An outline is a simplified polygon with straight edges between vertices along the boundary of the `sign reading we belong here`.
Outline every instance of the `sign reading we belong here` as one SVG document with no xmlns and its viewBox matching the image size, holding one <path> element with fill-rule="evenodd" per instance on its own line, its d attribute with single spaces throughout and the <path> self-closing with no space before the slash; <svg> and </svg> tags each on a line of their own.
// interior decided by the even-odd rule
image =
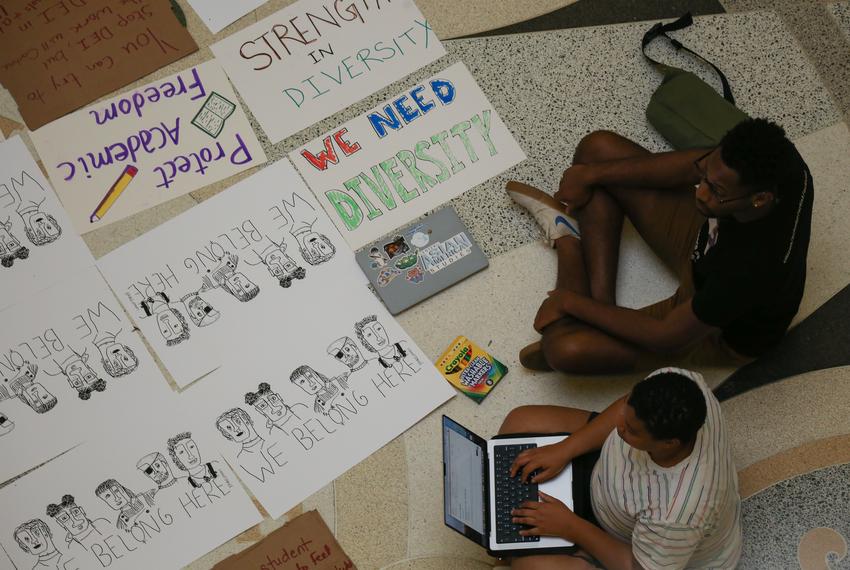
<svg viewBox="0 0 850 570">
<path fill-rule="evenodd" d="M 352 104 L 444 55 L 445 50 L 429 24 L 412 0 L 302 0 L 211 46 L 213 52 L 258 120 L 271 142 L 278 142 Z"/>
<path fill-rule="evenodd" d="M 289 156 L 352 249 L 358 249 L 525 159 L 525 155 L 463 63 L 457 63 L 321 137 L 292 152 Z"/>
</svg>

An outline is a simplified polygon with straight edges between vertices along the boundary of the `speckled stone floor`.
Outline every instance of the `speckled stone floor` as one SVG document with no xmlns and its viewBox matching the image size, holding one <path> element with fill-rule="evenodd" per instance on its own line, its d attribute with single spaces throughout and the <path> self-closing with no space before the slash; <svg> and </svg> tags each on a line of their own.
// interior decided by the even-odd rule
<svg viewBox="0 0 850 570">
<path fill-rule="evenodd" d="M 586 378 L 530 372 L 519 367 L 517 350 L 535 337 L 529 321 L 554 278 L 554 253 L 539 242 L 540 233 L 528 216 L 504 197 L 503 182 L 514 177 L 552 191 L 579 138 L 599 127 L 617 130 L 655 151 L 667 146 L 648 126 L 642 112 L 659 79 L 643 62 L 637 47 L 648 22 L 592 27 L 588 25 L 637 19 L 676 16 L 684 3 L 703 13 L 729 12 L 698 17 L 695 26 L 680 36 L 688 46 L 706 54 L 728 74 L 741 107 L 753 115 L 769 117 L 783 125 L 803 153 L 817 183 L 807 291 L 796 323 L 810 315 L 848 284 L 850 253 L 845 245 L 850 216 L 850 47 L 850 2 L 830 3 L 807 0 L 675 0 L 553 0 L 474 1 L 417 0 L 443 39 L 504 28 L 510 35 L 446 41 L 447 57 L 278 145 L 272 145 L 258 132 L 271 161 L 418 80 L 458 61 L 465 62 L 530 159 L 452 202 L 490 258 L 490 268 L 401 315 L 399 320 L 429 356 L 436 357 L 455 335 L 464 334 L 486 346 L 512 369 L 506 379 L 481 406 L 459 396 L 306 501 L 289 515 L 316 507 L 360 568 L 484 570 L 499 563 L 442 525 L 439 415 L 447 413 L 482 435 L 493 435 L 505 414 L 514 406 L 542 401 L 599 410 L 626 391 L 637 377 Z M 733 451 L 745 500 L 746 548 L 741 568 L 850 568 L 845 537 L 850 538 L 850 515 L 846 509 L 850 468 L 850 422 L 845 403 L 850 400 L 850 366 L 806 373 L 732 397 L 722 405 L 733 435 Z M 620 302 L 637 307 L 665 297 L 677 284 L 627 226 L 621 259 Z M 85 236 L 93 252 L 98 257 L 233 184 L 248 172 Z M 202 51 L 154 74 L 159 77 L 212 57 L 207 45 L 292 2 L 273 0 L 214 37 L 186 5 L 189 27 Z M 189 566 L 200 570 L 258 540 L 286 520 L 267 520 Z M 0 127 L 6 135 L 19 128 L 20 119 L 8 93 L 0 89 Z M 714 84 L 712 74 L 658 45 L 657 55 L 697 71 Z M 720 368 L 701 371 L 715 387 L 734 370 Z M 519 34 L 526 19 L 559 30 Z M 464 306 L 455 315 L 442 309 L 437 323 L 435 307 Z"/>
</svg>

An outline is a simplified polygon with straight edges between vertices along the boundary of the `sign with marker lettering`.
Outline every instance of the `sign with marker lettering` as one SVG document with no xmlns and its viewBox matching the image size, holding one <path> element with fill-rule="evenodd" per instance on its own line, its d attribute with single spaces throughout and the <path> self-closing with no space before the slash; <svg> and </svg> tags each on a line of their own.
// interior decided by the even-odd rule
<svg viewBox="0 0 850 570">
<path fill-rule="evenodd" d="M 77 231 L 81 234 L 112 223 L 138 212 L 264 163 L 266 157 L 221 67 L 215 61 L 209 61 L 93 105 L 49 124 L 32 133 L 32 138 L 51 180 Z"/>
<path fill-rule="evenodd" d="M 274 531 L 253 546 L 224 560 L 213 567 L 213 570 L 357 570 L 356 566 L 339 544 L 318 512 L 314 510 L 303 514 L 288 522 L 282 527 Z"/>
<path fill-rule="evenodd" d="M 0 483 L 50 459 L 74 446 L 119 426 L 147 420 L 160 401 L 173 397 L 173 393 L 116 299 L 96 269 L 90 266 L 73 276 L 66 276 L 60 283 L 0 313 Z"/>
<path fill-rule="evenodd" d="M 275 143 L 337 112 L 444 55 L 445 50 L 426 20 L 412 0 L 301 0 L 211 46 L 213 51 L 271 141 Z"/>
<path fill-rule="evenodd" d="M 198 46 L 173 11 L 174 3 L 167 0 L 60 0 L 44 3 L 27 0 L 1 0 L 0 9 L 0 80 L 13 96 L 29 128 L 33 130 L 97 99 L 197 50 Z"/>
<path fill-rule="evenodd" d="M 260 514 L 225 461 L 216 455 L 210 442 L 186 420 L 187 412 L 171 402 L 159 402 L 149 407 L 145 421 L 114 425 L 103 421 L 98 436 L 0 490 L 0 545 L 12 562 L 14 568 L 70 570 L 177 570 L 261 521 Z"/>
<path fill-rule="evenodd" d="M 457 63 L 431 78 L 416 84 L 406 91 L 291 153 L 290 157 L 352 249 L 356 250 L 522 161 L 526 156 L 463 63 Z"/>
</svg>

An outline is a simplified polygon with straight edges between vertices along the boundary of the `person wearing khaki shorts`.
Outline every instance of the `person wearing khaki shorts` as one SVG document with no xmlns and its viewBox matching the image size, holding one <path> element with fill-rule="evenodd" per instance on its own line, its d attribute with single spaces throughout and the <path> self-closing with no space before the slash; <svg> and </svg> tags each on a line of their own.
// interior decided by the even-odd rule
<svg viewBox="0 0 850 570">
<path fill-rule="evenodd" d="M 599 130 L 582 138 L 554 196 L 514 180 L 505 186 L 510 196 L 533 215 L 558 255 L 558 275 L 555 287 L 543 302 L 533 322 L 542 339 L 522 349 L 519 361 L 527 368 L 585 374 L 598 374 L 650 369 L 673 362 L 695 366 L 740 365 L 766 352 L 782 338 L 799 306 L 804 286 L 813 197 L 813 181 L 804 162 L 781 128 L 763 119 L 750 119 L 731 129 L 716 148 L 654 153 L 615 133 Z M 641 237 L 678 278 L 680 286 L 672 297 L 638 310 L 616 306 L 615 290 L 620 240 L 624 218 L 629 219 Z"/>
</svg>

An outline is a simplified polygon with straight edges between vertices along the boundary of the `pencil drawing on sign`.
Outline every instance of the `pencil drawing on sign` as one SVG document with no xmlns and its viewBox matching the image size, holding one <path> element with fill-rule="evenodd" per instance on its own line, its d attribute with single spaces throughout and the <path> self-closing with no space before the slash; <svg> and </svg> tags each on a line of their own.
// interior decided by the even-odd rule
<svg viewBox="0 0 850 570">
<path fill-rule="evenodd" d="M 182 314 L 176 309 L 170 306 L 170 298 L 163 292 L 158 291 L 149 296 L 141 302 L 140 306 L 147 317 L 154 317 L 163 338 L 166 342 L 166 346 L 174 346 L 190 338 L 188 324 Z"/>
<path fill-rule="evenodd" d="M 114 325 L 109 328 L 102 320 L 96 320 L 90 311 L 90 316 L 96 329 L 96 333 L 92 342 L 99 352 L 103 368 L 111 377 L 116 378 L 128 375 L 135 371 L 139 365 L 139 361 L 132 349 L 124 343 L 118 341 L 118 335 L 122 333 L 122 328 Z"/>
<path fill-rule="evenodd" d="M 25 361 L 22 366 L 17 370 L 10 382 L 5 379 L 0 387 L 0 401 L 17 398 L 37 413 L 42 414 L 52 410 L 58 403 L 58 399 L 40 383 L 35 381 L 38 371 L 38 366 Z"/>
<path fill-rule="evenodd" d="M 302 365 L 294 370 L 289 377 L 291 381 L 309 395 L 315 396 L 314 403 L 314 412 L 328 416 L 331 411 L 336 409 L 337 401 L 345 397 L 349 388 L 348 381 L 348 373 L 328 379 L 325 375 L 321 374 L 308 365 Z"/>
<path fill-rule="evenodd" d="M 115 528 L 129 533 L 138 523 L 139 517 L 150 513 L 150 509 L 154 504 L 154 490 L 139 493 L 135 493 L 114 479 L 106 479 L 95 490 L 95 495 L 112 509 L 118 512 Z"/>
<path fill-rule="evenodd" d="M 229 482 L 220 468 L 219 461 L 203 462 L 196 443 L 193 439 L 190 432 L 183 432 L 167 440 L 167 445 L 170 456 L 177 467 L 188 474 L 187 480 L 190 488 L 197 488 L 215 479 L 221 478 L 229 487 Z"/>
<path fill-rule="evenodd" d="M 188 315 L 192 322 L 198 327 L 205 327 L 217 321 L 220 315 L 218 311 L 201 297 L 196 291 L 183 296 L 181 300 Z"/>
<path fill-rule="evenodd" d="M 29 255 L 29 249 L 21 244 L 17 237 L 12 232 L 12 224 L 10 218 L 7 218 L 5 222 L 0 222 L 0 263 L 4 267 L 8 268 L 13 266 L 15 259 L 26 260 Z"/>
<path fill-rule="evenodd" d="M 286 288 L 291 286 L 293 279 L 303 280 L 306 275 L 306 270 L 302 267 L 298 266 L 290 256 L 286 254 L 286 244 L 282 240 L 279 244 L 267 237 L 265 239 L 268 243 L 265 248 L 260 251 L 252 250 L 258 259 L 258 262 L 252 263 L 246 260 L 248 264 L 254 266 L 262 264 L 266 267 L 273 278 L 277 279 L 280 286 Z"/>
<path fill-rule="evenodd" d="M 240 444 L 240 449 L 237 455 L 236 460 L 241 469 L 261 482 L 265 482 L 266 475 L 271 475 L 275 473 L 266 445 L 266 441 L 257 433 L 251 418 L 243 409 L 237 407 L 222 413 L 216 420 L 216 427 L 225 438 L 232 442 Z M 286 465 L 285 460 L 282 464 L 276 457 L 275 462 L 278 466 Z"/>
<path fill-rule="evenodd" d="M 179 478 L 175 477 L 167 460 L 163 454 L 157 451 L 149 454 L 143 457 L 137 462 L 136 467 L 141 472 L 157 486 L 153 491 L 155 500 L 159 501 L 161 494 L 174 491 L 180 492 L 179 486 Z"/>
<path fill-rule="evenodd" d="M 0 437 L 7 434 L 12 432 L 15 426 L 14 422 L 10 420 L 10 418 L 4 414 L 5 413 L 0 412 Z"/>
<path fill-rule="evenodd" d="M 388 371 L 395 373 L 395 369 L 379 369 L 377 363 L 377 359 L 370 360 L 364 357 L 360 349 L 351 337 L 346 336 L 336 340 L 328 346 L 327 353 L 343 365 L 347 367 L 349 375 L 346 382 L 353 387 L 361 379 L 371 379 L 377 376 L 382 376 Z"/>
<path fill-rule="evenodd" d="M 247 302 L 255 298 L 260 293 L 260 288 L 241 272 L 237 271 L 237 267 L 239 259 L 238 255 L 227 252 L 219 261 L 217 266 L 202 278 L 203 285 L 200 292 L 221 288 L 241 302 Z"/>
<path fill-rule="evenodd" d="M 102 392 L 106 389 L 106 381 L 98 377 L 94 370 L 87 364 L 89 357 L 86 351 L 79 353 L 69 347 L 69 354 L 59 361 L 54 358 L 53 361 L 58 368 L 58 373 L 52 373 L 46 370 L 45 372 L 51 376 L 64 376 L 70 386 L 76 390 L 79 398 L 83 400 L 89 400 L 93 391 Z"/>
<path fill-rule="evenodd" d="M 33 570 L 46 569 L 63 569 L 62 555 L 57 549 L 54 543 L 51 531 L 47 524 L 40 519 L 32 519 L 18 526 L 13 533 L 15 541 L 23 551 L 37 557 Z"/>
<path fill-rule="evenodd" d="M 64 540 L 66 548 L 72 553 L 76 550 L 89 551 L 92 544 L 105 534 L 110 533 L 110 523 L 105 519 L 101 518 L 92 520 L 87 515 L 84 509 L 76 504 L 74 496 L 66 493 L 58 504 L 54 503 L 49 504 L 46 509 L 47 516 L 52 517 L 66 532 Z"/>
<path fill-rule="evenodd" d="M 292 193 L 291 201 L 283 200 L 284 208 L 292 221 L 289 232 L 296 240 L 302 256 L 307 263 L 316 266 L 329 260 L 335 255 L 335 247 L 326 235 L 313 231 L 313 227 L 319 218 L 315 209 L 306 200 L 296 193 Z"/>
<path fill-rule="evenodd" d="M 45 189 L 27 171 L 22 171 L 19 179 L 11 177 L 11 192 L 5 184 L 0 184 L 12 199 L 17 213 L 22 220 L 26 236 L 33 245 L 40 246 L 54 242 L 61 236 L 62 230 L 56 219 L 48 213 L 42 211 L 41 206 L 47 200 L 46 196 L 40 200 L 23 200 L 20 190 L 24 190 L 24 195 L 45 195 Z"/>
<path fill-rule="evenodd" d="M 283 428 L 293 417 L 299 421 L 303 418 L 294 410 L 299 407 L 307 408 L 306 404 L 296 403 L 290 406 L 284 402 L 279 393 L 272 390 L 269 383 L 263 382 L 259 384 L 256 392 L 249 392 L 245 394 L 245 403 L 252 407 L 264 417 L 266 418 L 266 428 L 271 435 L 274 429 L 280 429 L 285 435 L 289 433 Z"/>
<path fill-rule="evenodd" d="M 422 364 L 418 357 L 411 351 L 406 341 L 391 342 L 386 331 L 375 315 L 370 315 L 355 324 L 355 331 L 360 342 L 367 350 L 378 355 L 378 363 L 385 370 L 393 370 L 403 377 L 409 377 L 421 370 Z"/>
</svg>

